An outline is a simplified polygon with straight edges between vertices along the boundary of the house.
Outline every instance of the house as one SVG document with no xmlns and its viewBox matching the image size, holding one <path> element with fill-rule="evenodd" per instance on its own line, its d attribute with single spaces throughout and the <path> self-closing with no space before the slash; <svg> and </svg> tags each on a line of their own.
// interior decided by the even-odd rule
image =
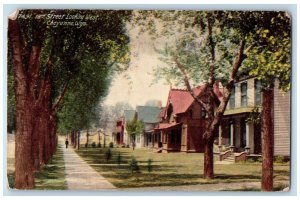
<svg viewBox="0 0 300 200">
<path fill-rule="evenodd" d="M 122 118 L 121 116 L 121 120 L 123 124 L 124 130 L 124 138 L 123 136 L 124 140 L 123 141 L 126 146 L 130 146 L 132 143 L 131 135 L 127 132 L 126 127 L 126 123 L 135 119 L 136 115 L 136 111 L 134 110 L 124 110 L 124 114 Z"/>
<path fill-rule="evenodd" d="M 137 116 L 137 120 L 141 121 L 143 123 L 144 131 L 143 129 L 143 134 L 141 135 L 139 140 L 137 140 L 137 147 L 154 147 L 153 138 L 154 140 L 154 128 L 158 127 L 159 121 L 160 121 L 159 116 L 161 109 L 161 108 L 153 106 L 137 106 L 136 108 Z"/>
<path fill-rule="evenodd" d="M 187 152 L 203 152 L 203 141 L 202 137 L 205 130 L 206 118 L 206 112 L 202 108 L 198 102 L 193 98 L 189 91 L 181 89 L 170 89 L 169 94 L 166 106 L 161 111 L 159 115 L 160 119 L 159 126 L 155 129 L 154 144 L 155 148 L 162 148 L 164 152 L 180 151 Z M 200 86 L 193 89 L 194 94 L 199 97 L 201 96 L 205 86 Z"/>
<path fill-rule="evenodd" d="M 123 118 L 120 118 L 120 119 L 116 121 L 116 125 L 115 138 L 115 143 L 118 145 L 123 145 L 124 143 L 124 122 Z"/>
<path fill-rule="evenodd" d="M 118 144 L 122 144 L 132 146 L 134 142 L 136 148 L 147 147 L 153 147 L 153 138 L 154 128 L 158 126 L 159 121 L 159 117 L 158 117 L 161 110 L 161 108 L 153 106 L 138 106 L 137 105 L 136 110 L 126 110 L 124 111 L 124 115 L 116 122 L 116 126 L 115 143 Z M 142 122 L 143 124 L 143 130 L 141 134 L 137 135 L 131 135 L 127 132 L 126 128 L 126 124 L 131 121 L 136 120 L 135 119 Z"/>
<path fill-rule="evenodd" d="M 232 152 L 245 152 L 248 154 L 261 154 L 261 147 L 262 143 L 261 138 L 261 124 L 259 120 L 257 124 L 248 119 L 253 115 L 253 109 L 257 107 L 258 114 L 261 110 L 262 97 L 261 90 L 261 81 L 254 78 L 248 78 L 235 84 L 235 86 L 232 92 L 219 129 L 218 143 L 219 147 L 225 147 L 225 149 L 231 149 Z M 283 93 L 278 88 L 278 81 L 276 81 L 274 91 L 274 156 L 290 156 L 290 93 Z"/>
</svg>

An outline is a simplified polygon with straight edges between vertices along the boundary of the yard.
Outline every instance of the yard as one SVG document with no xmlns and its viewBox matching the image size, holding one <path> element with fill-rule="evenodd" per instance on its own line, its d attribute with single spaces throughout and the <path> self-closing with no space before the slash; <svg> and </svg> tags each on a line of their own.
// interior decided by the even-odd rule
<svg viewBox="0 0 300 200">
<path fill-rule="evenodd" d="M 107 149 L 101 148 L 82 148 L 76 151 L 81 157 L 97 171 L 101 173 L 106 178 L 117 187 L 122 188 L 144 187 L 167 186 L 186 185 L 205 184 L 222 183 L 245 182 L 259 182 L 261 178 L 261 162 L 243 162 L 235 164 L 215 164 L 215 179 L 211 180 L 207 180 L 203 179 L 203 154 L 197 153 L 189 153 L 189 154 L 181 152 L 175 153 L 156 153 L 152 150 L 142 149 L 137 149 L 133 151 L 131 148 L 112 148 L 111 159 L 107 160 L 106 161 L 105 156 Z M 288 184 L 290 173 L 290 162 L 286 163 L 274 163 L 275 190 L 279 190 L 289 185 Z M 133 157 L 138 161 L 139 171 L 132 171 L 129 164 Z M 152 171 L 148 172 L 148 160 L 152 159 Z"/>
<path fill-rule="evenodd" d="M 60 145 L 59 144 L 56 152 L 53 156 L 50 162 L 42 168 L 42 170 L 36 174 L 35 184 L 35 188 L 33 189 L 40 190 L 66 190 L 67 188 L 67 184 L 65 178 L 65 169 L 63 157 L 62 146 Z M 11 155 L 11 157 L 8 157 L 8 171 L 7 173 L 9 186 L 12 190 L 14 187 L 14 159 Z M 9 152 L 12 150 L 8 151 Z"/>
</svg>

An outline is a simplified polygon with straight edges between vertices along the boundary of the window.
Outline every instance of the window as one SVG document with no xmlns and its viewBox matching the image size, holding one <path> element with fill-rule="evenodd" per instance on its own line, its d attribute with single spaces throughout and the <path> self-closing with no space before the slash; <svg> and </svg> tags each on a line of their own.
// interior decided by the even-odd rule
<svg viewBox="0 0 300 200">
<path fill-rule="evenodd" d="M 246 107 L 247 105 L 247 82 L 243 82 L 245 83 L 241 83 L 241 105 L 242 107 Z"/>
<path fill-rule="evenodd" d="M 255 80 L 255 105 L 261 105 L 261 98 L 262 100 L 261 95 L 261 90 L 262 86 L 261 85 L 261 81 L 259 80 Z"/>
<path fill-rule="evenodd" d="M 229 108 L 234 108 L 235 106 L 235 85 L 232 89 L 229 101 Z"/>
</svg>

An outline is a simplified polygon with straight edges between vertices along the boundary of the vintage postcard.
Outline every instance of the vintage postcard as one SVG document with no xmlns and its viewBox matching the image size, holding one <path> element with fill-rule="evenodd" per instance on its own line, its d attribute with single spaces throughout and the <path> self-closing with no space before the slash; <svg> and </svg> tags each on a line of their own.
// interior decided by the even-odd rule
<svg viewBox="0 0 300 200">
<path fill-rule="evenodd" d="M 8 15 L 7 50 L 7 171 L 8 187 L 13 190 L 67 190 L 152 192 L 189 191 L 205 192 L 218 191 L 290 191 L 291 94 L 291 14 L 285 11 L 187 10 L 154 10 L 20 9 Z"/>
</svg>

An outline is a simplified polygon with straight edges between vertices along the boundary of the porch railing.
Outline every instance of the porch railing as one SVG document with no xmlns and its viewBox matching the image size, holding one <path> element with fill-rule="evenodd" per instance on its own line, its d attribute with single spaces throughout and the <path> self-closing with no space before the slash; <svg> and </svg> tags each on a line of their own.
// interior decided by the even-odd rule
<svg viewBox="0 0 300 200">
<path fill-rule="evenodd" d="M 226 150 L 228 151 L 222 152 L 219 154 L 219 160 L 222 161 L 228 157 L 230 157 L 232 155 L 232 151 L 230 150 Z"/>
<path fill-rule="evenodd" d="M 250 155 L 246 152 L 240 152 L 242 153 L 235 154 L 234 158 L 235 156 L 235 162 L 238 162 L 247 160 L 247 156 Z"/>
</svg>

